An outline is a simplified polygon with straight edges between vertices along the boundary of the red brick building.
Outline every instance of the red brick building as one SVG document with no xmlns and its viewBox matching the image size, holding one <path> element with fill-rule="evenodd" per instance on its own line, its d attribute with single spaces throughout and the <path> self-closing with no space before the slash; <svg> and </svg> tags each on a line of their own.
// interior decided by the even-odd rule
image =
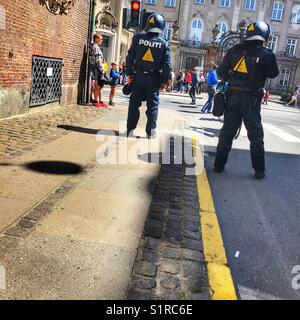
<svg viewBox="0 0 300 320">
<path fill-rule="evenodd" d="M 37 106 L 52 102 L 63 104 L 77 103 L 81 95 L 81 89 L 84 85 L 86 73 L 86 49 L 88 41 L 90 26 L 92 0 L 26 0 L 0 0 L 0 118 L 27 112 L 30 106 Z"/>
</svg>

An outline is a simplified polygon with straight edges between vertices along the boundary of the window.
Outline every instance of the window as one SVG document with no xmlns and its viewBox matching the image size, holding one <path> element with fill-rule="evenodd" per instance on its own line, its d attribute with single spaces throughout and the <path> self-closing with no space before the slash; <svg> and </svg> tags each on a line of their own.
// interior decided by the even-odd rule
<svg viewBox="0 0 300 320">
<path fill-rule="evenodd" d="M 225 22 L 221 22 L 217 24 L 219 30 L 219 34 L 217 36 L 217 41 L 219 41 L 223 33 L 224 33 L 229 30 L 228 29 L 226 22 L 225 24 Z"/>
<path fill-rule="evenodd" d="M 170 39 L 171 41 L 172 31 L 172 25 L 173 27 L 172 23 L 168 22 L 166 22 L 166 26 L 163 33 L 163 38 L 164 38 L 169 41 Z"/>
<path fill-rule="evenodd" d="M 156 0 L 146 0 L 146 4 L 155 5 L 156 5 Z"/>
<path fill-rule="evenodd" d="M 195 4 L 204 4 L 205 2 L 205 0 L 195 0 Z"/>
<path fill-rule="evenodd" d="M 165 0 L 165 6 L 170 7 L 175 7 L 176 5 L 176 0 Z"/>
<path fill-rule="evenodd" d="M 269 41 L 268 46 L 268 48 L 272 50 L 274 54 L 276 51 L 278 40 L 278 36 L 272 36 Z"/>
<path fill-rule="evenodd" d="M 286 53 L 290 56 L 295 56 L 296 49 L 297 43 L 297 39 L 288 38 L 287 41 Z"/>
<path fill-rule="evenodd" d="M 202 21 L 199 19 L 195 20 L 193 20 L 192 23 L 191 28 L 190 39 L 196 41 L 201 41 L 202 37 L 203 25 Z"/>
<path fill-rule="evenodd" d="M 272 16 L 272 20 L 277 21 L 282 21 L 283 11 L 284 6 L 283 3 L 277 2 L 275 2 L 273 6 Z"/>
<path fill-rule="evenodd" d="M 257 1 L 253 0 L 245 0 L 245 9 L 250 10 L 255 10 L 255 2 Z"/>
<path fill-rule="evenodd" d="M 291 22 L 295 24 L 300 24 L 300 5 L 296 5 L 293 7 L 292 14 Z"/>
<path fill-rule="evenodd" d="M 290 75 L 290 70 L 287 68 L 282 68 L 280 73 L 279 84 L 281 86 L 287 87 L 289 83 Z"/>
<path fill-rule="evenodd" d="M 220 6 L 225 7 L 230 7 L 230 0 L 220 0 Z"/>
</svg>

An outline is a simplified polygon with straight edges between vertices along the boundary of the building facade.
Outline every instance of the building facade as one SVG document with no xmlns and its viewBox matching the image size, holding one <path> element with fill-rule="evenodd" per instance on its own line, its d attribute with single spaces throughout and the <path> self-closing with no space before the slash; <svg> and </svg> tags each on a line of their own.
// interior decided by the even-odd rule
<svg viewBox="0 0 300 320">
<path fill-rule="evenodd" d="M 90 21 L 91 1 L 81 0 L 67 1 L 31 0 L 26 1 L 18 0 L 0 0 L 0 118 L 7 117 L 27 112 L 31 107 L 52 103 L 69 104 L 78 102 L 84 85 L 83 80 L 86 73 L 86 66 L 88 38 Z"/>
<path fill-rule="evenodd" d="M 125 14 L 130 15 L 131 0 L 16 0 L 0 0 L 0 118 L 12 116 L 28 112 L 30 108 L 49 104 L 54 105 L 64 105 L 80 103 L 87 101 L 89 86 L 88 57 L 92 36 L 96 33 L 101 33 L 104 39 L 103 46 L 104 57 L 109 65 L 113 62 L 120 63 L 125 61 L 128 50 L 131 44 L 134 31 L 124 27 Z"/>
<path fill-rule="evenodd" d="M 267 22 L 271 25 L 272 31 L 272 37 L 268 45 L 273 50 L 276 55 L 280 71 L 280 75 L 275 79 L 269 81 L 268 85 L 273 92 L 281 93 L 289 88 L 291 89 L 300 84 L 300 46 L 299 42 L 300 38 L 300 1 L 284 0 L 276 1 L 278 0 L 142 0 L 144 8 L 148 11 L 153 11 L 162 13 L 165 17 L 167 21 L 167 26 L 164 35 L 170 41 L 178 40 L 179 44 L 177 52 L 173 52 L 173 66 L 175 70 L 186 69 L 196 66 L 204 69 L 204 64 L 207 47 L 212 43 L 213 37 L 212 30 L 216 24 L 219 30 L 218 39 L 226 32 L 237 31 L 240 23 L 245 20 L 246 25 L 253 21 L 262 20 Z"/>
</svg>

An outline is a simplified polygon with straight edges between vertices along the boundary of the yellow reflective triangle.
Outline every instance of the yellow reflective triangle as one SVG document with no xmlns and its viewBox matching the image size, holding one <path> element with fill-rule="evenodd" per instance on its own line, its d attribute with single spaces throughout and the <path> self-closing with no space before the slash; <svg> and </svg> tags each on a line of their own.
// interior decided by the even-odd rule
<svg viewBox="0 0 300 320">
<path fill-rule="evenodd" d="M 242 57 L 238 62 L 234 68 L 233 70 L 237 72 L 244 73 L 246 73 L 247 75 L 248 72 L 246 64 L 245 57 Z"/>
<path fill-rule="evenodd" d="M 251 24 L 248 29 L 248 31 L 254 31 L 255 29 L 254 24 Z"/>
<path fill-rule="evenodd" d="M 154 62 L 154 60 L 150 47 L 145 54 L 142 59 L 144 61 L 150 62 Z"/>
<path fill-rule="evenodd" d="M 149 23 L 154 24 L 155 22 L 155 20 L 153 16 L 149 21 Z"/>
</svg>

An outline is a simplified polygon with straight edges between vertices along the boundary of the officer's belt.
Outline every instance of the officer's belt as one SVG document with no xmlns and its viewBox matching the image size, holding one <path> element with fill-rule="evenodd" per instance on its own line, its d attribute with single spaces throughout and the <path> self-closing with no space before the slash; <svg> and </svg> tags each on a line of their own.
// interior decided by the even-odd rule
<svg viewBox="0 0 300 320">
<path fill-rule="evenodd" d="M 234 86 L 230 86 L 229 90 L 233 91 L 234 92 L 241 92 L 250 93 L 252 94 L 257 93 L 257 90 L 253 89 L 245 88 Z"/>
<path fill-rule="evenodd" d="M 146 74 L 155 75 L 159 75 L 159 71 L 149 70 L 136 70 L 136 74 Z"/>
</svg>

